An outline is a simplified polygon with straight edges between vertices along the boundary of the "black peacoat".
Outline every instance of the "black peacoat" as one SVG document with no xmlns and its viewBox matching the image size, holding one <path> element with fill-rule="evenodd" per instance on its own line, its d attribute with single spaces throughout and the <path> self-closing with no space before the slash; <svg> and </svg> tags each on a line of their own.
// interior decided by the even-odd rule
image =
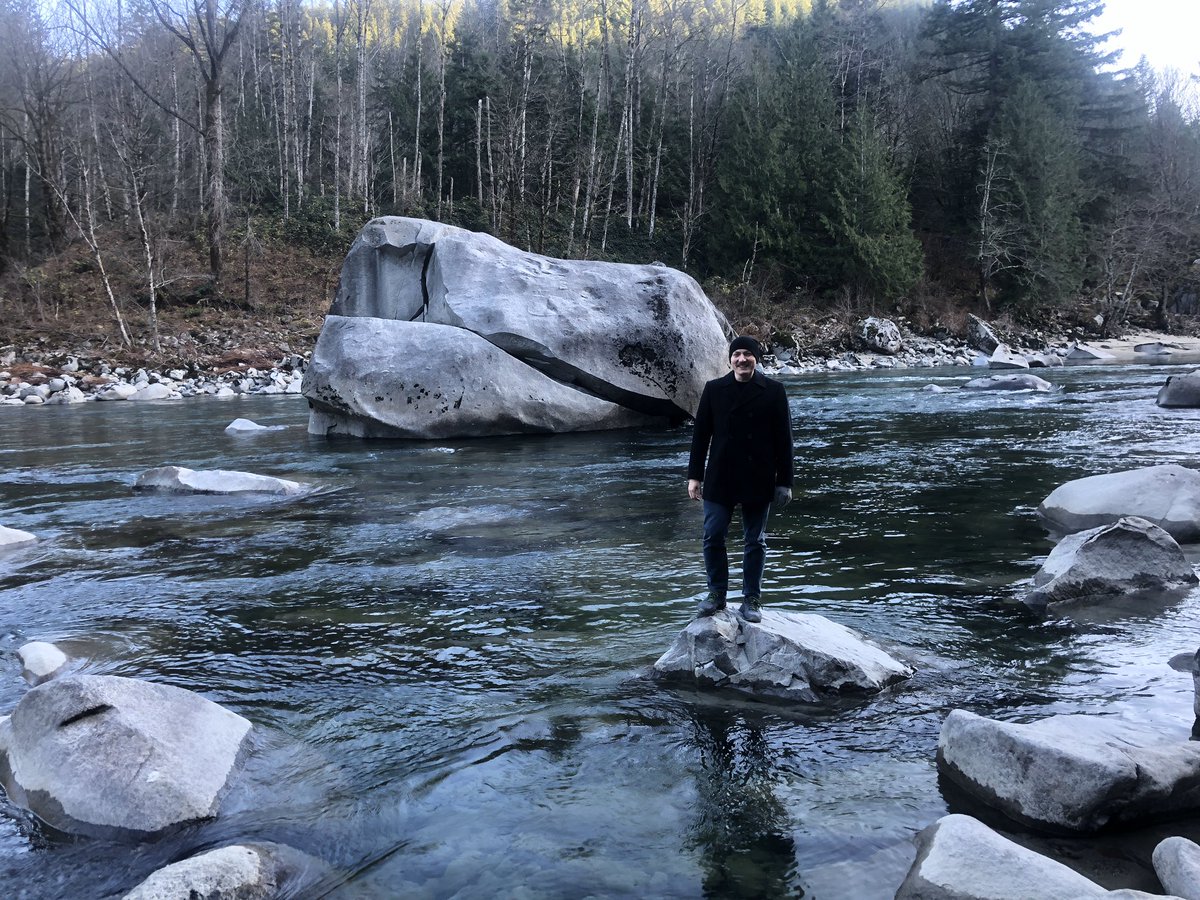
<svg viewBox="0 0 1200 900">
<path fill-rule="evenodd" d="M 753 506 L 771 503 L 777 486 L 793 486 L 793 448 L 790 413 L 785 390 L 781 383 L 756 370 L 749 382 L 737 383 L 733 372 L 705 384 L 697 411 L 688 466 L 688 478 L 703 482 L 703 499 L 728 506 L 740 503 Z"/>
</svg>

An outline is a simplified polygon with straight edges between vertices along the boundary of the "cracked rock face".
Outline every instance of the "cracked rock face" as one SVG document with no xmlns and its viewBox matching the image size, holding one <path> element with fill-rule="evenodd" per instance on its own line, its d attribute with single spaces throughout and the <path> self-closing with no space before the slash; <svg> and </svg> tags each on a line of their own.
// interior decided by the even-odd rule
<svg viewBox="0 0 1200 900">
<path fill-rule="evenodd" d="M 61 831 L 104 838 L 141 836 L 181 823 L 215 816 L 231 775 L 238 765 L 251 725 L 247 720 L 194 693 L 175 687 L 113 676 L 77 675 L 54 679 L 27 692 L 10 716 L 0 720 L 0 777 L 10 800 Z"/>
<path fill-rule="evenodd" d="M 727 371 L 728 325 L 689 275 L 666 267 L 558 260 L 521 251 L 487 235 L 422 220 L 386 216 L 368 223 L 346 257 L 336 297 L 319 338 L 302 389 L 312 408 L 311 433 L 382 437 L 431 438 L 607 429 L 682 419 L 694 414 L 704 382 Z"/>
<path fill-rule="evenodd" d="M 913 675 L 913 668 L 895 659 L 851 629 L 816 615 L 763 609 L 761 624 L 745 623 L 729 609 L 692 621 L 654 666 L 657 675 L 693 681 L 701 686 L 727 688 L 754 695 L 815 704 L 845 694 L 872 694 Z"/>
</svg>

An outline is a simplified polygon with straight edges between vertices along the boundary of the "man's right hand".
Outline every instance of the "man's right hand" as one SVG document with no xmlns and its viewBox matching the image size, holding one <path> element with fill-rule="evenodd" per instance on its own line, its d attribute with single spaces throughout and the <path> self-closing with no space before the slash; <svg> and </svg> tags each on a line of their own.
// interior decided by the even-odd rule
<svg viewBox="0 0 1200 900">
<path fill-rule="evenodd" d="M 702 485 L 701 481 L 694 479 L 688 479 L 688 494 L 691 500 L 702 500 Z"/>
</svg>

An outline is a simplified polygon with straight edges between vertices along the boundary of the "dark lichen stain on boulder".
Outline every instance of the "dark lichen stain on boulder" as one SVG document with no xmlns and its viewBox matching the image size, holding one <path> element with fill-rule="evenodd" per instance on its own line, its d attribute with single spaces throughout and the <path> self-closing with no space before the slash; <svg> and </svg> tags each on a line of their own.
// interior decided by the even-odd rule
<svg viewBox="0 0 1200 900">
<path fill-rule="evenodd" d="M 649 382 L 657 384 L 670 396 L 675 392 L 681 375 L 676 369 L 656 348 L 655 344 L 638 341 L 623 344 L 618 351 L 618 360 L 632 372 Z M 663 336 L 658 345 L 671 338 Z"/>
<path fill-rule="evenodd" d="M 666 325 L 670 317 L 669 294 L 663 276 L 658 276 L 638 283 L 649 286 L 650 290 L 645 295 L 646 302 L 656 324 L 660 325 Z"/>
</svg>

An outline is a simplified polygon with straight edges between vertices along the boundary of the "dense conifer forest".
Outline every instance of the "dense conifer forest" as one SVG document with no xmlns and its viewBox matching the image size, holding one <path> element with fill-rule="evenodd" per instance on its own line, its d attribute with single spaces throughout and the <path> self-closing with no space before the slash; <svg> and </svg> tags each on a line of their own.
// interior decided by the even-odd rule
<svg viewBox="0 0 1200 900">
<path fill-rule="evenodd" d="M 1147 67 L 1116 72 L 1091 27 L 1102 0 L 191 0 L 2 0 L 0 17 L 0 303 L 5 319 L 43 325 L 86 306 L 116 343 L 159 342 L 160 313 L 281 303 L 324 306 L 341 257 L 363 221 L 385 213 L 431 218 L 490 233 L 523 248 L 554 256 L 668 263 L 693 273 L 728 312 L 769 332 L 812 313 L 887 309 L 949 320 L 966 312 L 1019 319 L 1080 312 L 1117 330 L 1134 315 L 1158 319 L 1195 312 L 1200 250 L 1200 120 L 1196 85 Z"/>
</svg>

